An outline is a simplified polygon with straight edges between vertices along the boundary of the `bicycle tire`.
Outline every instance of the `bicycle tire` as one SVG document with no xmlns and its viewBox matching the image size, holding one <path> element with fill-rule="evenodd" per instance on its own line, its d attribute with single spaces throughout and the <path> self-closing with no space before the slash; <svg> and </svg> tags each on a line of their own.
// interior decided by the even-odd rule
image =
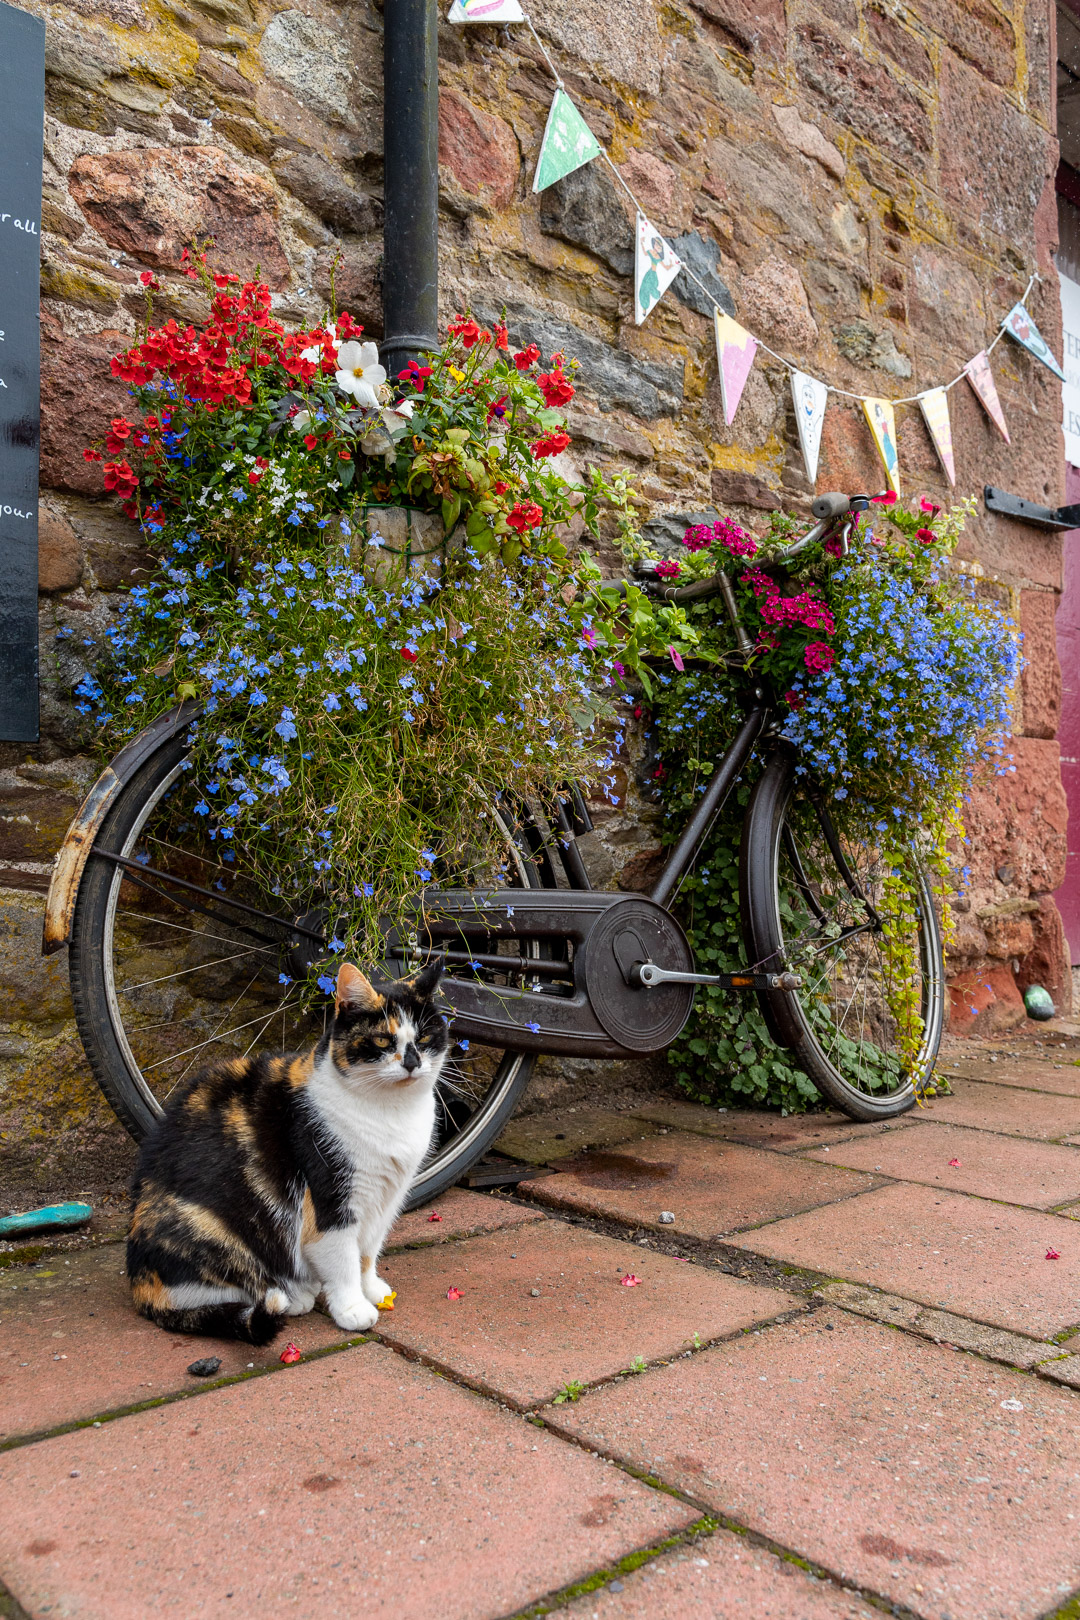
<svg viewBox="0 0 1080 1620">
<path fill-rule="evenodd" d="M 917 1089 L 931 1077 L 942 1034 L 945 1005 L 944 961 L 934 905 L 926 877 L 921 872 L 911 898 L 918 933 L 910 943 L 919 960 L 920 1044 L 914 1060 L 882 1059 L 881 1034 L 889 1019 L 881 992 L 875 1001 L 863 985 L 863 1021 L 877 1026 L 875 1041 L 858 1041 L 855 1024 L 842 1027 L 857 999 L 858 984 L 852 989 L 848 959 L 855 954 L 855 941 L 830 946 L 824 917 L 857 912 L 850 886 L 841 878 L 834 857 L 832 878 L 825 869 L 828 856 L 823 857 L 815 877 L 796 879 L 795 866 L 803 860 L 794 829 L 809 843 L 812 799 L 800 789 L 795 752 L 781 748 L 768 760 L 749 802 L 740 847 L 740 885 L 745 942 L 749 961 L 765 972 L 800 966 L 795 948 L 799 907 L 810 923 L 801 938 L 814 937 L 812 964 L 799 991 L 758 991 L 758 998 L 769 1032 L 793 1057 L 823 1095 L 852 1118 L 868 1122 L 903 1114 L 915 1104 Z M 869 979 L 873 933 L 861 933 L 864 979 Z M 877 1095 L 872 1080 L 883 1071 L 897 1083 Z M 807 894 L 816 881 L 819 917 L 810 912 L 814 902 Z M 837 1020 L 838 1004 L 848 996 L 843 1017 Z M 828 909 L 827 894 L 836 896 L 835 912 Z M 821 849 L 829 849 L 822 831 Z M 829 950 L 837 966 L 829 965 Z"/>
<path fill-rule="evenodd" d="M 69 973 L 77 1028 L 94 1078 L 121 1123 L 138 1142 L 163 1113 L 138 1065 L 122 1023 L 112 974 L 111 957 L 117 897 L 125 876 L 122 868 L 91 853 L 82 876 L 74 910 L 69 956 Z M 462 1177 L 500 1135 L 528 1085 L 535 1062 L 535 1055 L 505 1052 L 495 1060 L 495 1077 L 482 1104 L 446 1146 L 437 1150 L 418 1173 L 405 1208 L 413 1208 L 438 1196 Z M 156 804 L 181 771 L 188 747 L 180 736 L 166 742 L 125 785 L 106 814 L 93 849 L 129 857 Z M 522 838 L 514 838 L 520 885 L 535 888 L 555 886 L 554 876 Z"/>
</svg>

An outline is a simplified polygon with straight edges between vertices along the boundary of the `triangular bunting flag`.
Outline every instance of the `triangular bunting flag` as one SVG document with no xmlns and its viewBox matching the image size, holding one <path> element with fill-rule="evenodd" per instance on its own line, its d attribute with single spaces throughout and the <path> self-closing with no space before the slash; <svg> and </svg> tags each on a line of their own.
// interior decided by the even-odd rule
<svg viewBox="0 0 1080 1620">
<path fill-rule="evenodd" d="M 524 21 L 524 15 L 518 0 L 454 0 L 446 20 L 451 24 L 460 25 L 474 23 L 497 24 L 516 23 Z"/>
<path fill-rule="evenodd" d="M 810 484 L 816 483 L 819 450 L 828 394 L 827 386 L 816 379 L 799 371 L 792 371 L 792 389 L 800 446 Z"/>
<path fill-rule="evenodd" d="M 730 426 L 737 409 L 756 354 L 757 344 L 755 338 L 730 316 L 715 310 L 715 336 L 721 392 L 725 421 Z"/>
<path fill-rule="evenodd" d="M 1006 332 L 1051 370 L 1060 380 L 1065 381 L 1064 374 L 1023 303 L 1017 303 L 1005 318 L 1003 325 Z"/>
<path fill-rule="evenodd" d="M 965 374 L 979 400 L 1007 443 L 1011 441 L 991 370 L 987 353 L 982 351 L 965 366 Z"/>
<path fill-rule="evenodd" d="M 951 427 L 946 389 L 937 388 L 918 395 L 919 402 L 927 428 L 950 485 L 955 486 L 956 479 Z"/>
<path fill-rule="evenodd" d="M 891 402 L 879 398 L 869 397 L 862 400 L 864 412 L 887 477 L 889 487 L 899 496 L 898 457 L 894 411 Z"/>
<path fill-rule="evenodd" d="M 533 183 L 533 193 L 541 191 L 598 156 L 602 150 L 585 121 L 568 95 L 558 87 L 551 104 Z"/>
<path fill-rule="evenodd" d="M 637 216 L 635 265 L 635 324 L 641 324 L 669 286 L 682 267 L 681 261 L 663 237 L 639 209 Z"/>
</svg>

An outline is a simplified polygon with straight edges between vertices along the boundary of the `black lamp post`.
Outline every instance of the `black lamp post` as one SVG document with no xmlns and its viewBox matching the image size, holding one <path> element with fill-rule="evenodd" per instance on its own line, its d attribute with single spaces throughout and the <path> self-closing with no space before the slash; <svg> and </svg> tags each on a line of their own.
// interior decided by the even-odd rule
<svg viewBox="0 0 1080 1620">
<path fill-rule="evenodd" d="M 384 164 L 385 210 L 383 282 L 384 328 L 382 359 L 390 379 L 421 351 L 437 347 L 438 287 L 438 113 L 437 0 L 384 0 Z"/>
</svg>

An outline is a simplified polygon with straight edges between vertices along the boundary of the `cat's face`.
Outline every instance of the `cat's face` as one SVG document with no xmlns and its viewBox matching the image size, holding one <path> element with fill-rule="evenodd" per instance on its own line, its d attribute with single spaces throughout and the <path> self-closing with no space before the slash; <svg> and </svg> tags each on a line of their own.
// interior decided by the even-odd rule
<svg viewBox="0 0 1080 1620">
<path fill-rule="evenodd" d="M 447 1022 L 434 1004 L 443 965 L 437 961 L 413 975 L 377 989 L 351 964 L 343 964 L 338 976 L 335 1020 L 330 1045 L 335 1065 L 348 1082 L 356 1087 L 431 1088 L 439 1078 L 450 1044 Z"/>
</svg>

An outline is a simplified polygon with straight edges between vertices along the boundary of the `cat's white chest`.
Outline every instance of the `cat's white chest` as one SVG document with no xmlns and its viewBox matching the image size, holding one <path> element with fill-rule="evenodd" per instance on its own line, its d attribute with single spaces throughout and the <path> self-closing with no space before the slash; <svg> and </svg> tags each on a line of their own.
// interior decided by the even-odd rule
<svg viewBox="0 0 1080 1620">
<path fill-rule="evenodd" d="M 309 1098 L 324 1140 L 328 1139 L 352 1173 L 349 1199 L 357 1222 L 402 1201 L 430 1145 L 435 1124 L 435 1096 L 429 1087 L 387 1088 L 381 1093 L 356 1095 L 336 1075 L 316 1072 L 309 1086 Z"/>
</svg>

